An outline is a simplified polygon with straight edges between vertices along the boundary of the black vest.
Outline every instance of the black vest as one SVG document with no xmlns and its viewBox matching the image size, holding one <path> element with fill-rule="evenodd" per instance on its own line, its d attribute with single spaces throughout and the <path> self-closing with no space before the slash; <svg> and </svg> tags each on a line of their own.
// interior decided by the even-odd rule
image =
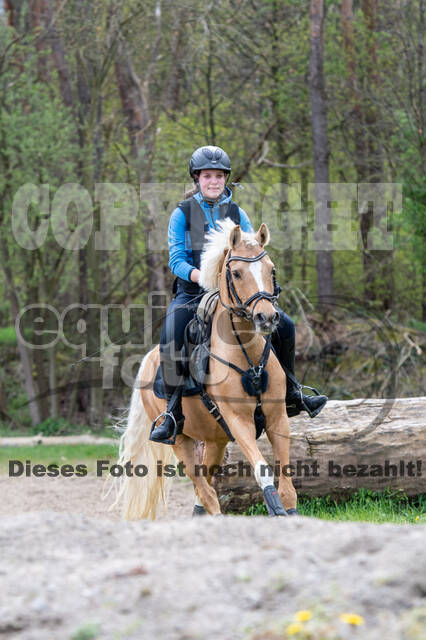
<svg viewBox="0 0 426 640">
<path fill-rule="evenodd" d="M 201 254 L 204 246 L 205 238 L 205 234 L 209 231 L 209 226 L 206 220 L 205 214 L 199 202 L 194 197 L 190 197 L 177 205 L 183 212 L 185 216 L 186 228 L 190 235 L 192 255 L 192 264 L 198 269 L 200 269 L 201 261 Z M 238 203 L 231 201 L 219 205 L 220 216 L 219 220 L 229 217 L 235 224 L 240 225 L 240 216 Z M 196 283 L 177 278 L 177 283 L 175 280 L 174 291 L 178 282 L 183 290 L 188 293 L 198 294 L 202 292 L 202 288 Z"/>
</svg>

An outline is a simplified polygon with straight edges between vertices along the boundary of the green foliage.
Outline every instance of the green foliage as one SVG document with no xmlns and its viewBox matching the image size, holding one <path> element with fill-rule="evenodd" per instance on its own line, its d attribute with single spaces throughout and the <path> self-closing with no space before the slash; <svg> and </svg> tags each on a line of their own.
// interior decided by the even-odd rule
<svg viewBox="0 0 426 640">
<path fill-rule="evenodd" d="M 0 327 L 0 344 L 4 346 L 16 346 L 17 342 L 16 332 L 14 326 L 10 327 Z"/>
<path fill-rule="evenodd" d="M 70 640 L 94 640 L 99 637 L 100 631 L 100 625 L 96 624 L 89 623 L 80 627 L 76 632 L 72 635 Z"/>
<path fill-rule="evenodd" d="M 426 332 L 426 322 L 419 321 L 414 319 L 411 319 L 409 323 L 410 326 L 418 330 L 419 331 Z"/>
<path fill-rule="evenodd" d="M 81 425 L 73 424 L 61 417 L 56 418 L 50 417 L 32 428 L 32 432 L 35 434 L 41 434 L 44 436 L 48 436 L 67 435 L 83 433 L 87 432 L 88 428 Z"/>
<path fill-rule="evenodd" d="M 0 327 L 0 345 L 7 346 L 17 346 L 17 338 L 15 328 L 13 325 L 8 327 Z M 23 335 L 26 340 L 30 340 L 32 333 L 29 329 L 24 329 Z"/>
<path fill-rule="evenodd" d="M 344 501 L 337 501 L 329 496 L 309 498 L 305 496 L 299 496 L 297 508 L 301 515 L 328 520 L 335 520 L 360 521 L 380 523 L 388 522 L 397 523 L 426 523 L 426 496 L 420 495 L 415 498 L 408 498 L 404 493 L 394 492 L 388 489 L 383 492 L 375 492 L 365 489 L 361 489 Z M 266 506 L 262 503 L 250 506 L 243 514 L 247 515 L 267 515 Z"/>
</svg>

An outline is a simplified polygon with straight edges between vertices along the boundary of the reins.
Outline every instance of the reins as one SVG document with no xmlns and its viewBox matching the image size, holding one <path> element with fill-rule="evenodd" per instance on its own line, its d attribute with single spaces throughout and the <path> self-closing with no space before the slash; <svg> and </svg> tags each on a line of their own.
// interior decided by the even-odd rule
<svg viewBox="0 0 426 640">
<path fill-rule="evenodd" d="M 234 323 L 233 314 L 254 323 L 254 310 L 260 300 L 265 299 L 271 302 L 277 310 L 277 302 L 281 289 L 276 281 L 274 268 L 273 273 L 273 293 L 258 291 L 243 302 L 235 289 L 229 264 L 233 260 L 239 260 L 252 263 L 260 260 L 267 254 L 265 250 L 253 258 L 238 256 L 232 256 L 230 249 L 226 262 L 226 281 L 228 298 L 238 306 L 230 306 L 224 302 L 219 291 L 219 300 L 222 306 L 228 311 L 233 332 L 250 368 L 245 370 L 213 353 L 209 349 L 209 355 L 215 359 L 231 368 L 241 375 L 243 387 L 248 394 L 256 397 L 256 405 L 254 413 L 254 418 L 256 429 L 256 437 L 259 437 L 266 426 L 266 419 L 262 410 L 261 394 L 266 391 L 268 380 L 266 366 L 270 355 L 272 338 L 272 333 L 267 336 L 259 363 L 255 365 L 252 361 L 242 341 Z M 249 305 L 254 302 L 253 307 L 250 312 Z"/>
</svg>

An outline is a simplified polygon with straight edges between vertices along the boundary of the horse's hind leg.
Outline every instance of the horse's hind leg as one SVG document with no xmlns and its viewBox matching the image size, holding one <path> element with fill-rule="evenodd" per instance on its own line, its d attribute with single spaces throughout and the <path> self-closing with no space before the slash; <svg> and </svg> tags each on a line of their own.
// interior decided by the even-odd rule
<svg viewBox="0 0 426 640">
<path fill-rule="evenodd" d="M 202 466 L 202 472 L 206 473 L 206 477 L 208 484 L 212 486 L 213 474 L 217 472 L 223 460 L 227 443 L 227 440 L 219 442 L 213 441 L 208 441 L 205 445 Z M 204 515 L 206 511 L 201 501 L 197 495 L 193 515 Z"/>
<path fill-rule="evenodd" d="M 220 514 L 220 507 L 216 492 L 209 483 L 207 478 L 195 457 L 195 453 L 194 440 L 186 435 L 182 434 L 176 438 L 176 442 L 173 448 L 175 453 L 178 458 L 184 465 L 184 472 L 189 476 L 193 483 L 196 494 L 201 504 L 209 514 L 214 515 Z"/>
</svg>

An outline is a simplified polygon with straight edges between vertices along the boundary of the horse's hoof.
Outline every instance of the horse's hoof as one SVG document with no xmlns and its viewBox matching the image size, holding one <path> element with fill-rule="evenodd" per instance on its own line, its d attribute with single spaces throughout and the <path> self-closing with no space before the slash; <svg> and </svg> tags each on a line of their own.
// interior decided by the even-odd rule
<svg viewBox="0 0 426 640">
<path fill-rule="evenodd" d="M 196 505 L 198 504 L 194 505 L 192 516 L 200 516 L 207 515 L 207 511 L 206 510 L 202 505 Z"/>
<path fill-rule="evenodd" d="M 292 509 L 287 509 L 287 514 L 290 516 L 299 516 L 301 515 L 296 508 L 290 508 Z"/>
</svg>

